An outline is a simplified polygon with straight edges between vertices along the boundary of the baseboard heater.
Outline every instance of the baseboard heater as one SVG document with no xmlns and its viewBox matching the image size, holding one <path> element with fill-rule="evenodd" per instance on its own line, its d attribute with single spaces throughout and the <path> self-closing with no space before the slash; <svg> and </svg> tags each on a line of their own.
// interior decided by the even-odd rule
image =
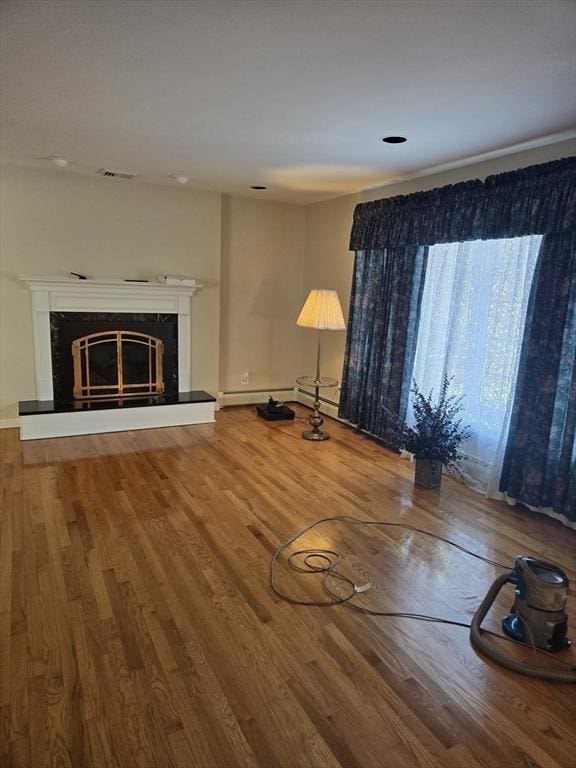
<svg viewBox="0 0 576 768">
<path fill-rule="evenodd" d="M 336 401 L 330 400 L 320 395 L 319 399 L 320 405 L 319 409 L 321 413 L 342 422 L 342 423 L 349 424 L 349 422 L 339 418 L 338 413 L 339 404 Z M 314 401 L 314 395 L 306 390 L 299 388 L 297 390 L 297 401 L 306 406 L 312 408 Z"/>
<path fill-rule="evenodd" d="M 297 399 L 295 387 L 284 387 L 277 389 L 268 389 L 238 390 L 222 392 L 218 393 L 218 400 L 221 407 L 244 405 L 254 405 L 266 403 L 270 396 L 275 400 L 287 402 L 294 401 Z"/>
</svg>

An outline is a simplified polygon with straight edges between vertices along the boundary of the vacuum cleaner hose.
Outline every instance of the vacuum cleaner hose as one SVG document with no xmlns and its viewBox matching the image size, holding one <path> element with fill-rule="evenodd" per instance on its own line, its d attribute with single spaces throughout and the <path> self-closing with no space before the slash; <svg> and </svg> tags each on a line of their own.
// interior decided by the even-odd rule
<svg viewBox="0 0 576 768">
<path fill-rule="evenodd" d="M 502 652 L 485 639 L 481 631 L 481 624 L 501 589 L 506 584 L 512 581 L 511 574 L 504 574 L 495 580 L 472 619 L 470 631 L 470 640 L 473 646 L 479 651 L 491 658 L 499 664 L 516 672 L 538 678 L 555 681 L 576 683 L 576 668 L 558 669 L 533 666 L 513 659 Z"/>
</svg>

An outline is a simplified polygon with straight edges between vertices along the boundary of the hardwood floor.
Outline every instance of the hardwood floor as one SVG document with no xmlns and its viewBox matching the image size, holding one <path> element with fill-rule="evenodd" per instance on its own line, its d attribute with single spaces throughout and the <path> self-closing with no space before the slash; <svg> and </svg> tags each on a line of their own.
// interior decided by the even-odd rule
<svg viewBox="0 0 576 768">
<path fill-rule="evenodd" d="M 337 422 L 327 421 L 332 440 L 319 444 L 301 440 L 302 423 L 268 425 L 247 408 L 221 410 L 213 425 L 19 443 L 17 430 L 3 430 L 0 566 L 0 765 L 13 766 L 234 768 L 244 766 L 266 768 L 567 767 L 576 766 L 576 686 L 548 683 L 519 676 L 479 657 L 470 646 L 466 629 L 399 618 L 371 618 L 341 606 L 327 608 L 295 606 L 275 598 L 268 585 L 268 564 L 275 546 L 315 519 L 337 514 L 407 522 L 452 539 L 480 553 L 511 565 L 517 553 L 535 554 L 562 565 L 575 582 L 576 533 L 547 518 L 484 499 L 449 479 L 438 492 L 414 489 L 410 464 Z M 324 524 L 297 543 L 303 546 L 328 546 L 344 555 L 343 571 L 372 588 L 357 600 L 372 608 L 417 611 L 467 622 L 499 570 L 431 538 L 397 528 L 376 529 L 337 523 Z M 281 587 L 300 597 L 322 596 L 315 579 L 281 568 Z M 513 597 L 509 588 L 486 622 L 496 630 Z M 576 643 L 576 601 L 570 596 L 570 635 Z M 569 649 L 564 657 L 576 661 L 576 650 Z"/>
</svg>

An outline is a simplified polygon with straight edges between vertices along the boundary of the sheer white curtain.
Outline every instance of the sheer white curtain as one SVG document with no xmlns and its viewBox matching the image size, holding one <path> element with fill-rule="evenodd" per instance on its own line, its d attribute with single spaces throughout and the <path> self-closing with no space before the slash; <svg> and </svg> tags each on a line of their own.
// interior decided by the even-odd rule
<svg viewBox="0 0 576 768">
<path fill-rule="evenodd" d="M 450 391 L 457 395 L 464 395 L 462 420 L 471 425 L 472 437 L 462 448 L 468 457 L 461 465 L 463 480 L 479 491 L 496 496 L 509 422 L 529 292 L 540 243 L 541 235 L 520 238 L 434 245 L 430 247 L 413 376 L 420 389 L 426 394 L 432 389 L 438 394 L 444 372 L 454 378 Z"/>
</svg>

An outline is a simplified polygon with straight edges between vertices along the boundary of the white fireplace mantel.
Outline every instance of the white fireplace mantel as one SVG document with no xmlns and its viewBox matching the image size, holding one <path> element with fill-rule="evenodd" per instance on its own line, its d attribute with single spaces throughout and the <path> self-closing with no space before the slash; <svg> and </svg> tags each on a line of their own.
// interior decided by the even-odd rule
<svg viewBox="0 0 576 768">
<path fill-rule="evenodd" d="M 112 279 L 81 279 L 46 276 L 21 276 L 21 280 L 29 286 L 32 296 L 33 327 L 37 399 L 43 401 L 53 400 L 53 388 L 50 325 L 50 312 L 161 313 L 178 315 L 178 371 L 179 391 L 191 390 L 191 298 L 201 285 L 167 285 L 156 282 L 135 282 Z"/>
</svg>

